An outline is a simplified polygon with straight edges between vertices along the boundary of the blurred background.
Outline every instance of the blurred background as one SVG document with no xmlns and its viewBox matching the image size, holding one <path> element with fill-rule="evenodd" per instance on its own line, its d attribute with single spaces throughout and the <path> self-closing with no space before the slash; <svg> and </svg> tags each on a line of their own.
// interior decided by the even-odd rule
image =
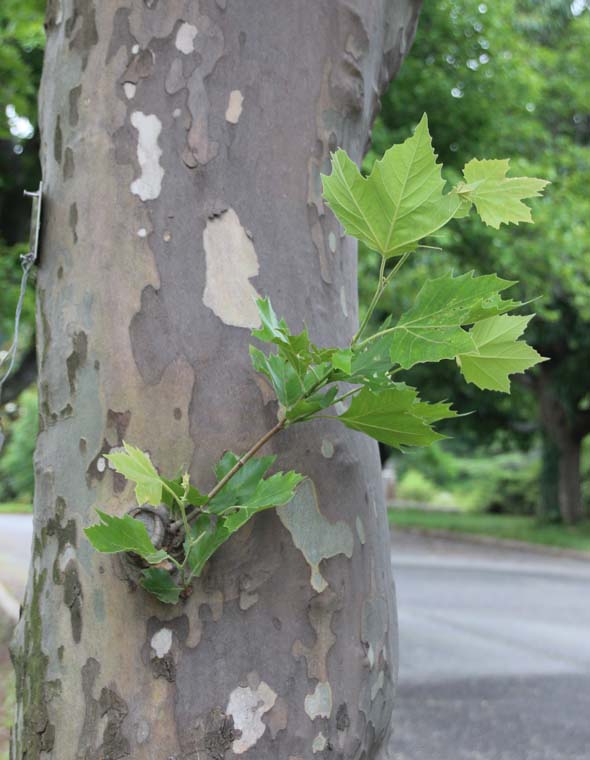
<svg viewBox="0 0 590 760">
<path fill-rule="evenodd" d="M 537 315 L 528 329 L 527 340 L 549 360 L 527 375 L 514 377 L 512 396 L 481 392 L 465 383 L 451 362 L 413 368 L 407 381 L 420 386 L 424 398 L 452 400 L 461 412 L 477 411 L 444 428 L 451 438 L 434 447 L 401 455 L 382 450 L 390 519 L 401 535 L 423 535 L 429 542 L 455 535 L 511 540 L 555 550 L 546 557 L 567 557 L 566 576 L 590 548 L 590 271 L 588 255 L 590 230 L 590 4 L 585 0 L 489 0 L 438 0 L 424 3 L 414 47 L 383 101 L 365 164 L 366 170 L 391 144 L 407 138 L 423 113 L 427 111 L 436 150 L 450 180 L 455 181 L 462 166 L 472 158 L 512 158 L 512 172 L 551 180 L 544 198 L 532 202 L 535 224 L 492 230 L 483 226 L 475 216 L 451 225 L 434 243 L 444 249 L 412 257 L 382 307 L 395 313 L 409 306 L 424 277 L 473 270 L 518 281 L 511 297 L 530 302 Z M 21 273 L 19 255 L 26 251 L 31 203 L 22 190 L 36 190 L 40 179 L 36 101 L 43 56 L 44 0 L 1 0 L 0 11 L 0 358 L 10 345 Z M 5 440 L 0 456 L 0 513 L 30 513 L 33 489 L 32 458 L 37 427 L 35 368 L 34 286 L 29 286 L 25 300 L 16 367 L 3 389 L 0 412 Z M 416 565 L 418 555 L 462 557 L 477 565 L 478 559 L 451 542 L 417 546 L 409 539 L 397 548 L 403 564 L 399 575 L 401 618 L 404 622 L 405 593 L 417 579 L 404 576 L 403 558 Z M 360 304 L 369 300 L 378 257 L 360 251 Z M 22 591 L 22 575 L 8 570 L 0 539 L 0 579 L 16 598 Z M 456 754 L 450 758 L 542 758 L 542 754 L 469 754 L 460 750 L 454 737 Z M 20 518 L 7 518 L 0 531 L 7 544 L 14 544 L 11 529 L 29 538 Z M 422 760 L 423 754 L 401 748 L 395 758 Z M 444 760 L 444 751 L 425 749 L 425 760 Z M 0 662 L 6 680 L 9 669 L 6 653 Z M 421 658 L 409 643 L 407 657 Z M 404 672 L 404 632 L 402 628 L 402 677 Z M 565 758 L 579 757 L 573 749 Z"/>
</svg>

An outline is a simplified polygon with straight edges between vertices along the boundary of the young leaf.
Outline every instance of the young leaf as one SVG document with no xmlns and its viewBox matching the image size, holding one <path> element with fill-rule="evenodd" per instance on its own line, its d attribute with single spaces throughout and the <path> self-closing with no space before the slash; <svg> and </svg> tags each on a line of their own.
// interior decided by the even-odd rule
<svg viewBox="0 0 590 760">
<path fill-rule="evenodd" d="M 172 480 L 161 477 L 161 482 L 168 488 L 163 488 L 162 495 L 162 503 L 170 508 L 174 508 L 178 505 L 170 492 L 171 490 L 179 500 L 184 497 L 185 491 L 183 483 L 183 477 L 182 475 Z M 201 493 L 193 486 L 189 485 L 187 496 L 187 505 L 200 506 L 206 502 L 207 496 Z"/>
<path fill-rule="evenodd" d="M 117 472 L 136 484 L 135 491 L 138 504 L 146 503 L 157 507 L 162 502 L 162 483 L 159 475 L 147 454 L 135 447 L 123 442 L 124 452 L 117 452 L 106 455 L 106 459 L 114 466 Z"/>
<path fill-rule="evenodd" d="M 531 212 L 529 207 L 522 203 L 522 199 L 538 197 L 549 182 L 541 179 L 525 177 L 508 178 L 509 159 L 497 160 L 484 160 L 472 159 L 464 168 L 463 173 L 466 183 L 460 183 L 455 189 L 459 196 L 473 203 L 485 224 L 497 229 L 504 223 L 532 222 Z"/>
<path fill-rule="evenodd" d="M 89 541 L 95 549 L 103 553 L 134 552 L 151 564 L 156 564 L 164 560 L 168 556 L 165 551 L 156 549 L 152 543 L 146 528 L 142 522 L 128 515 L 121 517 L 110 515 L 98 510 L 97 511 L 102 523 L 83 529 Z"/>
<path fill-rule="evenodd" d="M 532 316 L 516 316 L 498 315 L 477 323 L 470 332 L 475 345 L 475 350 L 457 357 L 457 361 L 464 378 L 482 389 L 510 393 L 510 374 L 521 373 L 545 359 L 524 341 L 519 340 Z"/>
<path fill-rule="evenodd" d="M 513 301 L 503 301 L 498 294 L 515 283 L 500 278 L 495 275 L 476 276 L 471 272 L 454 278 L 451 273 L 425 282 L 411 308 L 403 314 L 395 328 L 390 350 L 391 359 L 406 370 L 418 363 L 454 359 L 458 354 L 475 350 L 472 334 L 461 328 L 480 319 L 515 308 L 521 304 Z"/>
<path fill-rule="evenodd" d="M 374 391 L 378 391 L 391 387 L 391 379 L 389 373 L 394 363 L 390 356 L 393 337 L 392 333 L 387 333 L 372 340 L 353 352 L 353 358 L 351 364 L 351 372 L 349 376 L 343 379 L 352 384 L 361 384 Z M 381 325 L 378 332 L 382 332 L 390 329 L 392 320 L 390 315 Z"/>
<path fill-rule="evenodd" d="M 290 332 L 287 324 L 284 319 L 279 320 L 276 315 L 273 309 L 269 297 L 257 299 L 256 302 L 262 326 L 251 331 L 252 336 L 264 342 L 281 343 L 287 343 Z"/>
<path fill-rule="evenodd" d="M 209 503 L 208 508 L 213 512 L 221 511 L 227 507 L 245 503 L 250 499 L 269 468 L 275 463 L 276 456 L 253 457 L 244 464 L 228 482 L 220 492 Z M 222 479 L 238 461 L 238 457 L 233 452 L 227 451 L 215 467 L 215 473 L 218 480 Z"/>
<path fill-rule="evenodd" d="M 191 535 L 185 539 L 184 547 L 189 567 L 191 571 L 191 576 L 199 577 L 205 564 L 212 555 L 232 534 L 225 528 L 223 519 L 219 518 L 216 522 L 205 515 L 200 515 L 191 527 Z"/>
<path fill-rule="evenodd" d="M 264 481 L 263 476 L 276 460 L 274 455 L 264 457 L 254 457 L 247 461 L 244 465 L 228 482 L 223 488 L 209 503 L 208 507 L 211 512 L 219 514 L 230 507 L 252 507 L 256 509 L 282 505 L 291 498 L 293 490 L 303 477 L 294 472 L 278 473 Z M 226 452 L 215 469 L 218 479 L 223 478 L 237 462 L 239 458 L 231 452 Z M 276 499 L 275 503 L 270 503 L 269 499 Z"/>
<path fill-rule="evenodd" d="M 302 379 L 294 368 L 288 361 L 278 354 L 272 354 L 266 355 L 252 344 L 249 349 L 253 367 L 258 372 L 265 375 L 270 381 L 278 400 L 283 406 L 288 407 L 295 403 L 301 396 L 304 391 Z"/>
<path fill-rule="evenodd" d="M 338 388 L 335 384 L 326 391 L 317 391 L 306 398 L 299 401 L 285 411 L 285 417 L 290 422 L 295 421 L 302 417 L 306 417 L 327 408 L 333 404 L 338 394 Z"/>
<path fill-rule="evenodd" d="M 248 503 L 234 504 L 223 507 L 219 501 L 215 506 L 215 510 L 218 514 L 212 518 L 206 515 L 200 516 L 191 527 L 191 535 L 185 542 L 185 549 L 192 575 L 199 576 L 205 564 L 215 551 L 258 512 L 288 503 L 293 497 L 295 488 L 304 477 L 294 472 L 276 474 L 265 480 L 259 481 L 254 493 L 249 496 Z"/>
<path fill-rule="evenodd" d="M 455 214 L 463 202 L 457 193 L 442 194 L 445 184 L 433 150 L 425 114 L 412 135 L 403 144 L 394 146 L 386 152 L 383 158 L 375 163 L 371 173 L 366 179 L 343 150 L 338 150 L 332 157 L 332 172 L 330 176 L 322 175 L 324 197 L 346 231 L 386 258 L 416 249 L 417 242 L 443 227 Z"/>
<path fill-rule="evenodd" d="M 445 437 L 434 430 L 429 423 L 455 415 L 445 404 L 430 405 L 418 400 L 416 390 L 403 385 L 396 385 L 391 388 L 376 394 L 364 387 L 355 398 L 354 396 L 348 410 L 338 417 L 347 427 L 357 430 L 393 447 L 401 449 L 406 446 L 425 446 Z"/>
<path fill-rule="evenodd" d="M 164 603 L 175 604 L 178 602 L 181 590 L 176 584 L 168 571 L 161 568 L 152 567 L 144 570 L 142 579 L 140 583 L 143 588 Z"/>
<path fill-rule="evenodd" d="M 352 370 L 352 364 L 353 354 L 352 349 L 339 349 L 335 350 L 331 357 L 331 363 L 334 370 L 339 370 L 346 375 L 350 375 Z"/>
</svg>

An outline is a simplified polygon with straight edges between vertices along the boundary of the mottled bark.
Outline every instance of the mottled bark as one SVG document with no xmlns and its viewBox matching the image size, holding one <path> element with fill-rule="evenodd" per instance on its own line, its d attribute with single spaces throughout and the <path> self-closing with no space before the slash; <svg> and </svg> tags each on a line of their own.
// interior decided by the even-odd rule
<svg viewBox="0 0 590 760">
<path fill-rule="evenodd" d="M 48 41 L 42 88 L 42 142 L 46 210 L 38 288 L 38 342 L 41 430 L 37 448 L 34 559 L 15 649 L 19 703 L 11 758 L 66 760 L 209 760 L 244 754 L 257 759 L 385 758 L 397 665 L 395 609 L 377 446 L 327 420 L 305 425 L 276 437 L 266 449 L 279 453 L 281 468 L 294 467 L 311 477 L 290 507 L 258 517 L 216 554 L 187 602 L 171 608 L 160 604 L 127 579 L 121 562 L 94 553 L 81 530 L 95 520 L 94 505 L 121 515 L 134 503 L 131 489 L 109 469 L 103 456 L 126 440 L 147 450 L 164 473 L 172 475 L 185 464 L 203 488 L 212 485 L 211 466 L 225 449 L 243 450 L 276 421 L 276 403 L 250 366 L 247 345 L 256 317 L 251 296 L 265 293 L 296 330 L 305 322 L 319 344 L 343 343 L 352 336 L 357 319 L 355 249 L 321 201 L 319 173 L 328 169 L 329 151 L 340 144 L 360 161 L 381 91 L 397 69 L 414 33 L 418 3 L 411 0 L 192 1 L 54 0 L 47 10 Z"/>
</svg>

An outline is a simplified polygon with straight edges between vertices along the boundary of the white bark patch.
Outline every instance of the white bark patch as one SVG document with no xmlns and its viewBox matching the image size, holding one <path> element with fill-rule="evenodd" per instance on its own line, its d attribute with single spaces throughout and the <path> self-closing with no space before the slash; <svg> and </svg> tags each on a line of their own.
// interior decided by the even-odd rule
<svg viewBox="0 0 590 760">
<path fill-rule="evenodd" d="M 129 82 L 125 82 L 123 85 L 124 92 L 127 98 L 127 99 L 131 99 L 135 96 L 136 90 L 136 85 L 133 83 Z"/>
<path fill-rule="evenodd" d="M 321 448 L 321 452 L 324 457 L 328 459 L 332 458 L 334 454 L 334 446 L 331 440 L 326 438 L 322 440 Z"/>
<path fill-rule="evenodd" d="M 96 465 L 97 471 L 101 473 L 105 471 L 107 465 L 107 461 L 102 457 L 100 457 L 97 461 Z"/>
<path fill-rule="evenodd" d="M 145 228 L 140 228 L 137 232 L 138 237 L 142 238 L 146 238 L 147 236 L 147 229 Z"/>
<path fill-rule="evenodd" d="M 139 53 L 140 48 L 139 44 L 134 44 L 131 49 L 131 53 L 135 55 L 138 53 Z"/>
<path fill-rule="evenodd" d="M 263 735 L 266 729 L 266 725 L 262 720 L 263 715 L 269 711 L 275 703 L 277 695 L 267 683 L 261 681 L 255 690 L 249 687 L 238 687 L 231 693 L 226 710 L 227 714 L 232 716 L 235 728 L 242 732 L 240 737 L 233 742 L 232 751 L 237 755 L 245 752 L 256 744 Z"/>
<path fill-rule="evenodd" d="M 159 198 L 164 170 L 159 163 L 162 152 L 157 142 L 163 125 L 156 115 L 152 114 L 147 115 L 139 111 L 134 111 L 131 116 L 131 124 L 137 129 L 139 134 L 138 139 L 137 156 L 142 173 L 140 177 L 132 182 L 130 188 L 132 193 L 139 196 L 142 201 L 151 200 Z"/>
<path fill-rule="evenodd" d="M 312 721 L 317 717 L 322 717 L 329 718 L 331 714 L 333 703 L 331 685 L 327 682 L 318 682 L 314 692 L 306 696 L 304 704 L 305 711 Z"/>
<path fill-rule="evenodd" d="M 340 298 L 341 308 L 344 316 L 348 318 L 348 309 L 345 289 L 343 285 L 340 289 Z"/>
<path fill-rule="evenodd" d="M 179 28 L 176 36 L 175 43 L 176 48 L 185 55 L 187 55 L 193 52 L 195 48 L 194 41 L 198 31 L 197 27 L 191 24 L 184 22 Z"/>
<path fill-rule="evenodd" d="M 151 646 L 158 658 L 163 658 L 170 650 L 172 646 L 172 630 L 168 628 L 160 628 L 152 637 L 151 642 Z"/>
<path fill-rule="evenodd" d="M 244 98 L 240 90 L 234 90 L 230 92 L 228 104 L 225 115 L 226 120 L 230 123 L 237 124 L 241 115 L 243 102 Z"/>
<path fill-rule="evenodd" d="M 358 515 L 356 518 L 356 528 L 360 543 L 364 546 L 366 539 L 364 525 L 360 517 Z"/>
<path fill-rule="evenodd" d="M 328 236 L 328 244 L 330 249 L 332 253 L 336 253 L 337 241 L 336 236 L 334 232 L 330 232 Z"/>
<path fill-rule="evenodd" d="M 343 521 L 332 523 L 325 518 L 319 510 L 316 492 L 311 480 L 307 479 L 300 486 L 290 504 L 277 508 L 276 511 L 282 523 L 291 534 L 295 546 L 301 551 L 311 568 L 311 585 L 319 594 L 329 586 L 319 570 L 320 561 L 342 554 L 351 559 L 354 546 L 354 537 L 348 525 Z"/>
<path fill-rule="evenodd" d="M 327 740 L 321 731 L 315 738 L 312 745 L 312 750 L 314 754 L 322 751 L 326 748 Z"/>
<path fill-rule="evenodd" d="M 225 324 L 245 328 L 252 328 L 261 325 L 255 301 L 260 296 L 248 280 L 259 275 L 259 266 L 257 256 L 253 243 L 242 226 L 235 211 L 230 208 L 219 216 L 209 219 L 203 235 L 203 243 L 206 256 L 206 284 L 203 296 L 203 303 L 215 313 Z"/>
</svg>

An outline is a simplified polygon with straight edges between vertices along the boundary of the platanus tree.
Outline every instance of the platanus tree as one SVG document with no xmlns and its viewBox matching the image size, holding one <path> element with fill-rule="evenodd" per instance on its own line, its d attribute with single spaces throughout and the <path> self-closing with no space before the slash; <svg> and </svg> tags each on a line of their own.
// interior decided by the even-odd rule
<svg viewBox="0 0 590 760">
<path fill-rule="evenodd" d="M 18 705 L 11 752 L 13 760 L 217 759 L 242 754 L 258 758 L 376 758 L 385 756 L 397 665 L 395 612 L 388 539 L 376 444 L 325 419 L 285 433 L 265 449 L 310 477 L 289 507 L 301 520 L 281 519 L 272 510 L 258 517 L 218 551 L 182 606 L 167 607 L 138 588 L 124 563 L 96 554 L 82 536 L 98 503 L 108 513 L 124 515 L 134 503 L 131 486 L 109 466 L 106 456 L 126 439 L 146 450 L 169 478 L 185 466 L 199 483 L 213 482 L 212 466 L 226 449 L 243 450 L 276 420 L 276 405 L 266 383 L 252 370 L 248 354 L 249 329 L 259 323 L 254 296 L 266 294 L 294 328 L 306 321 L 319 345 L 346 344 L 357 328 L 355 248 L 321 200 L 320 172 L 327 169 L 330 151 L 342 145 L 357 163 L 363 154 L 380 93 L 395 73 L 413 38 L 419 4 L 413 0 L 299 3 L 163 0 L 125 1 L 49 0 L 46 19 L 47 41 L 41 96 L 41 128 L 45 205 L 37 297 L 40 430 L 35 460 L 36 483 L 33 561 L 14 650 Z"/>
</svg>

